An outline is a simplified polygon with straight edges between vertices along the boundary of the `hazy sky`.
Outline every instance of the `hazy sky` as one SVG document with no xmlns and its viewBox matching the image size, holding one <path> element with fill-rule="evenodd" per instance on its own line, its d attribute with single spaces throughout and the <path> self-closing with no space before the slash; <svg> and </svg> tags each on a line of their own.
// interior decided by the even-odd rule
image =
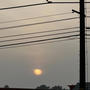
<svg viewBox="0 0 90 90">
<path fill-rule="evenodd" d="M 58 42 L 42 44 L 37 45 L 33 45 L 21 47 L 12 48 L 4 49 L 0 49 L 0 87 L 2 87 L 7 84 L 11 87 L 17 87 L 32 88 L 38 86 L 42 84 L 45 84 L 49 86 L 60 85 L 66 86 L 69 84 L 76 84 L 79 80 L 79 41 L 77 38 L 74 40 L 60 41 Z M 25 8 L 8 10 L 4 11 L 0 11 L 0 22 L 3 22 L 12 20 L 16 20 L 24 18 L 36 17 L 46 15 L 50 15 L 55 14 L 72 12 L 72 9 L 79 10 L 79 5 L 73 5 L 69 4 L 69 5 L 54 4 L 52 5 L 47 5 L 31 7 Z M 57 22 L 48 24 L 44 24 L 32 26 L 25 27 L 21 28 L 17 28 L 5 30 L 1 30 L 0 32 L 0 36 L 12 35 L 15 34 L 26 33 L 51 30 L 64 28 L 77 27 L 79 26 L 79 19 L 77 19 L 73 20 L 60 22 Z M 31 23 L 42 22 L 50 20 L 58 20 L 64 18 L 78 17 L 79 15 L 74 13 L 71 13 L 63 15 L 49 17 L 36 19 L 33 19 L 9 23 L 0 23 L 0 28 L 2 27 L 6 27 L 16 25 L 29 24 Z M 45 0 L 0 0 L 0 8 L 4 7 L 20 5 L 38 3 L 45 2 Z M 90 46 L 89 39 L 87 44 L 88 54 L 88 77 L 90 74 L 90 69 L 89 71 L 90 65 L 90 60 L 89 62 L 90 56 Z M 38 68 L 42 69 L 43 73 L 42 75 L 38 76 L 37 76 L 33 74 L 33 70 L 35 69 Z M 87 5 L 87 14 L 89 17 L 90 13 L 90 5 Z M 88 17 L 87 22 L 87 26 L 89 26 L 90 25 L 89 22 L 90 19 Z M 18 41 L 16 42 L 29 41 L 29 39 L 27 40 Z M 0 45 L 10 43 L 8 42 L 4 42 L 6 43 L 1 43 Z M 74 29 L 70 30 L 67 31 L 79 30 L 79 29 Z M 57 2 L 60 1 L 65 1 L 63 0 L 56 0 Z M 15 41 L 13 42 L 9 42 L 11 43 L 15 43 Z M 88 81 L 90 81 L 90 78 L 88 78 Z M 78 1 L 79 0 L 75 0 L 74 1 Z M 62 32 L 64 31 L 60 31 L 58 32 Z M 0 40 L 4 40 L 4 39 L 0 39 Z M 73 1 L 73 0 L 71 0 L 69 1 Z M 53 37 L 58 37 L 56 36 L 55 36 Z M 6 41 L 7 39 L 7 38 L 5 39 Z M 35 39 L 36 40 L 40 38 Z M 9 38 L 8 39 L 12 39 L 10 38 Z"/>
</svg>

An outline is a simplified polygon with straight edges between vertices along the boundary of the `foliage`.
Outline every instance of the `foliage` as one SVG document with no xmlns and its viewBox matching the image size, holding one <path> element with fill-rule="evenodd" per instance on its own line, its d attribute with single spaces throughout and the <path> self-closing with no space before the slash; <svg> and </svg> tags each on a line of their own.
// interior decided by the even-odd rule
<svg viewBox="0 0 90 90">
<path fill-rule="evenodd" d="M 49 86 L 45 85 L 41 85 L 36 88 L 37 89 L 42 89 L 49 90 L 47 89 L 52 90 L 65 90 L 67 89 L 63 89 L 61 85 L 60 87 L 59 84 L 57 87 L 57 85 L 50 88 Z"/>
<path fill-rule="evenodd" d="M 55 86 L 50 89 L 57 90 L 62 90 L 62 86 Z"/>
<path fill-rule="evenodd" d="M 41 85 L 36 88 L 37 89 L 49 89 L 50 87 L 46 85 Z"/>
</svg>

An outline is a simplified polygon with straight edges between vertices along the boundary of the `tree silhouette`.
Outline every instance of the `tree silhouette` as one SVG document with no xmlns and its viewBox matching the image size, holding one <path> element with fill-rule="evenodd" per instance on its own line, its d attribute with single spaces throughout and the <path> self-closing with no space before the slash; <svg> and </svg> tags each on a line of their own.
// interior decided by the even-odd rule
<svg viewBox="0 0 90 90">
<path fill-rule="evenodd" d="M 63 90 L 62 87 L 63 86 L 55 86 L 50 89 L 57 90 Z"/>
<path fill-rule="evenodd" d="M 5 85 L 4 88 L 9 88 L 9 86 L 7 85 Z"/>
<path fill-rule="evenodd" d="M 50 89 L 50 87 L 46 85 L 41 85 L 36 88 L 37 89 Z"/>
</svg>

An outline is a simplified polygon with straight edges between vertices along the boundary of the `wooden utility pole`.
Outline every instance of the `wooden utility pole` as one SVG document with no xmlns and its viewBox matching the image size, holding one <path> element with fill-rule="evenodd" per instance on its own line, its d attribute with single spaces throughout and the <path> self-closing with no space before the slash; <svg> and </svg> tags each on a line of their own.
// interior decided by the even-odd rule
<svg viewBox="0 0 90 90">
<path fill-rule="evenodd" d="M 84 6 L 85 8 L 84 4 L 84 0 L 80 0 L 80 90 L 85 90 L 85 86 L 86 82 L 85 77 L 86 79 L 85 74 L 85 13 Z"/>
</svg>

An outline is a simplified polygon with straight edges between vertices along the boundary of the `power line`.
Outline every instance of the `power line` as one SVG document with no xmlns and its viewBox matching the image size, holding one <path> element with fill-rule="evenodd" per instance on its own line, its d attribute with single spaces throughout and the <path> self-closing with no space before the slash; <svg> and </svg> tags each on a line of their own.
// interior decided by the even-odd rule
<svg viewBox="0 0 90 90">
<path fill-rule="evenodd" d="M 35 23 L 29 24 L 20 25 L 14 26 L 4 27 L 0 28 L 0 30 L 11 29 L 15 28 L 19 28 L 28 26 L 32 26 L 37 25 L 44 24 L 48 23 L 46 24 L 51 23 L 53 23 L 62 21 L 66 21 L 76 19 L 80 18 L 78 17 L 73 17 L 71 18 L 67 18 L 58 20 L 54 20 L 42 22 Z"/>
<path fill-rule="evenodd" d="M 86 34 L 86 36 L 90 36 L 90 34 Z"/>
<path fill-rule="evenodd" d="M 77 32 L 79 32 L 79 29 L 78 31 L 74 31 L 66 32 L 58 33 L 50 34 L 42 35 L 32 36 L 21 38 L 14 39 L 2 40 L 0 42 L 4 42 L 13 41 L 23 40 L 35 38 L 42 37 L 46 38 L 48 36 L 52 36 L 61 35 L 65 34 L 63 35 L 68 34 L 69 34 Z"/>
<path fill-rule="evenodd" d="M 90 10 L 88 11 L 86 12 L 90 12 Z"/>
<path fill-rule="evenodd" d="M 81 2 L 74 2 L 68 1 L 70 2 L 53 2 L 50 4 L 79 4 Z M 90 4 L 90 2 L 85 2 L 83 3 Z"/>
<path fill-rule="evenodd" d="M 52 4 L 79 4 L 81 2 L 53 2 L 49 3 L 45 2 L 47 3 L 43 3 L 31 4 L 25 5 L 15 6 L 3 8 L 0 8 L 0 10 L 7 10 L 12 9 L 23 8 L 33 6 L 45 5 Z M 84 2 L 86 3 L 90 3 L 90 2 Z"/>
<path fill-rule="evenodd" d="M 60 37 L 51 38 L 45 39 L 36 40 L 32 41 L 24 42 L 14 43 L 8 44 L 0 45 L 0 48 L 7 47 L 20 45 L 27 44 L 37 43 L 42 42 L 55 40 L 68 38 L 78 36 L 80 35 L 78 34 L 74 35 L 72 35 Z"/>
<path fill-rule="evenodd" d="M 90 16 L 86 16 L 86 17 L 90 17 Z"/>
<path fill-rule="evenodd" d="M 2 36 L 0 38 L 5 38 L 14 37 L 21 36 L 30 35 L 37 34 L 50 32 L 61 31 L 65 31 L 73 29 L 78 29 L 80 27 L 70 27 L 72 28 L 67 28 L 57 29 L 44 31 L 35 32 L 31 33 L 27 33 L 17 34 L 12 35 Z"/>
<path fill-rule="evenodd" d="M 33 6 L 44 5 L 49 4 L 51 3 L 39 3 L 35 4 L 31 4 L 18 6 L 7 7 L 5 8 L 0 8 L 0 10 L 7 10 L 12 9 L 23 8 Z"/>
<path fill-rule="evenodd" d="M 41 16 L 28 18 L 25 18 L 13 20 L 8 21 L 0 22 L 0 24 L 7 23 L 15 22 L 20 21 L 28 20 L 33 19 L 37 19 L 46 17 L 50 17 L 55 16 L 64 15 L 72 13 L 73 12 L 68 12 L 64 13 L 60 13 L 48 15 Z"/>
<path fill-rule="evenodd" d="M 60 39 L 61 40 L 56 40 L 43 42 L 36 43 L 30 44 L 21 45 L 17 46 L 6 47 L 0 48 L 1 49 L 5 49 L 14 48 L 27 46 L 32 46 L 36 45 L 45 44 L 43 45 L 50 43 L 61 42 L 66 41 L 73 40 L 77 39 L 78 40 L 80 39 L 76 37 L 69 37 L 71 38 L 67 38 L 62 40 Z"/>
</svg>

